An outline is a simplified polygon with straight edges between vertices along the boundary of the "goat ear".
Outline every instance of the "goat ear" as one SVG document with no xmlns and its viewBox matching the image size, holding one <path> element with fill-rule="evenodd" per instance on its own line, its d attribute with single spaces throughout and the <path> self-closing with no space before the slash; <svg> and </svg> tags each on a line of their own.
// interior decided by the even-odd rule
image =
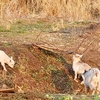
<svg viewBox="0 0 100 100">
<path fill-rule="evenodd" d="M 84 55 L 76 54 L 75 54 L 76 57 L 80 57 L 80 58 Z"/>
<path fill-rule="evenodd" d="M 83 55 L 80 55 L 81 59 Z"/>
</svg>

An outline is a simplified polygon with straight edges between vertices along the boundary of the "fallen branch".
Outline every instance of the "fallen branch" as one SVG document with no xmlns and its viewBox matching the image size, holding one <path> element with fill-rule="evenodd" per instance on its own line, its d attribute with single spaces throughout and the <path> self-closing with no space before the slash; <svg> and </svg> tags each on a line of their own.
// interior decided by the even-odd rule
<svg viewBox="0 0 100 100">
<path fill-rule="evenodd" d="M 0 89 L 0 92 L 7 93 L 15 93 L 15 89 L 14 88 L 10 88 L 8 89 Z"/>
<path fill-rule="evenodd" d="M 43 44 L 39 44 L 33 43 L 32 46 L 35 46 L 39 48 L 47 50 L 53 52 L 61 54 L 61 52 L 64 52 L 68 54 L 72 54 L 74 52 L 72 51 L 70 52 L 66 50 L 61 49 L 57 47 L 53 47 L 55 46 L 51 47 L 46 44 L 45 45 Z"/>
</svg>

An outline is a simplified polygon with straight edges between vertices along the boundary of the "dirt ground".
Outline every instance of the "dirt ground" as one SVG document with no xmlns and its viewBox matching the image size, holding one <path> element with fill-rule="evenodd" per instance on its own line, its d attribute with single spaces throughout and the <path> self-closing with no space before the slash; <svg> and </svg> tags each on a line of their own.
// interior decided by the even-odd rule
<svg viewBox="0 0 100 100">
<path fill-rule="evenodd" d="M 11 100 L 11 98 L 13 98 L 12 100 L 41 100 L 45 100 L 43 96 L 47 93 L 56 94 L 75 94 L 80 95 L 85 94 L 84 91 L 84 86 L 80 84 L 81 80 L 78 79 L 79 82 L 77 84 L 73 79 L 74 73 L 72 69 L 72 55 L 74 55 L 70 52 L 74 52 L 76 49 L 76 52 L 83 55 L 82 61 L 87 63 L 91 66 L 100 68 L 100 62 L 99 64 L 100 56 L 99 57 L 100 49 L 100 42 L 99 38 L 100 36 L 99 32 L 100 25 L 98 24 L 91 24 L 86 27 L 83 33 L 83 28 L 82 30 L 75 28 L 78 30 L 75 30 L 75 29 L 71 32 L 76 31 L 76 33 L 72 33 L 70 34 L 62 32 L 56 32 L 40 34 L 37 40 L 36 37 L 39 35 L 36 35 L 30 34 L 26 36 L 14 36 L 10 37 L 6 36 L 6 33 L 0 33 L 2 35 L 0 38 L 0 49 L 5 51 L 9 56 L 12 56 L 16 63 L 14 69 L 12 69 L 6 65 L 8 72 L 6 73 L 6 77 L 3 76 L 3 70 L 1 65 L 0 70 L 0 77 L 1 75 L 0 82 L 0 86 L 1 90 L 5 85 L 6 87 L 7 88 L 14 88 L 14 93 L 2 93 L 2 91 L 0 95 L 2 99 L 3 100 Z"/>
</svg>

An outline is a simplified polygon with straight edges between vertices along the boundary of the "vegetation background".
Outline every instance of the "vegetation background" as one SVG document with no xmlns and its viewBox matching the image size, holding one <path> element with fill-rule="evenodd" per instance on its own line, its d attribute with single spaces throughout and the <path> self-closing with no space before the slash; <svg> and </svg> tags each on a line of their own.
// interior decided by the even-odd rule
<svg viewBox="0 0 100 100">
<path fill-rule="evenodd" d="M 43 18 L 52 16 L 55 17 L 60 17 L 64 18 L 69 21 L 73 21 L 86 20 L 99 20 L 100 14 L 100 0 L 0 0 L 0 17 L 4 19 L 15 19 L 13 20 L 20 18 L 26 18 L 43 17 Z"/>
<path fill-rule="evenodd" d="M 0 88 L 2 88 L 6 85 L 9 88 L 13 88 L 16 90 L 14 94 L 0 94 L 0 100 L 5 100 L 3 99 L 12 100 L 33 100 L 34 97 L 37 97 L 34 100 L 100 100 L 100 95 L 91 96 L 84 93 L 84 87 L 81 85 L 76 83 L 73 79 L 74 74 L 72 70 L 72 54 L 66 52 L 72 52 L 78 48 L 77 52 L 82 54 L 85 50 L 84 56 L 82 60 L 92 66 L 100 68 L 100 55 L 99 57 L 100 49 L 100 0 L 0 0 L 0 49 L 4 50 L 8 54 L 14 57 L 14 60 L 17 62 L 15 66 L 14 71 L 8 67 L 7 77 L 4 79 L 2 76 L 2 68 L 0 71 L 0 77 L 1 75 L 0 84 Z"/>
</svg>

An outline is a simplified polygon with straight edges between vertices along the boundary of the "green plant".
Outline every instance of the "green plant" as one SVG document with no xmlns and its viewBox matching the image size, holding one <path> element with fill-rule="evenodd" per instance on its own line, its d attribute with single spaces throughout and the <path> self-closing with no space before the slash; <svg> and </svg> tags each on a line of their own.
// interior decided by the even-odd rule
<svg viewBox="0 0 100 100">
<path fill-rule="evenodd" d="M 73 100 L 73 97 L 69 95 L 57 94 L 59 95 L 55 94 L 46 94 L 45 97 L 51 100 Z"/>
<path fill-rule="evenodd" d="M 5 26 L 0 26 L 0 32 L 11 32 L 11 30 L 7 30 Z"/>
<path fill-rule="evenodd" d="M 100 100 L 100 93 L 99 95 L 95 95 L 91 98 L 93 98 L 93 100 Z"/>
<path fill-rule="evenodd" d="M 73 97 L 69 95 L 65 95 L 67 96 L 62 96 L 58 99 L 61 100 L 73 100 Z"/>
</svg>

